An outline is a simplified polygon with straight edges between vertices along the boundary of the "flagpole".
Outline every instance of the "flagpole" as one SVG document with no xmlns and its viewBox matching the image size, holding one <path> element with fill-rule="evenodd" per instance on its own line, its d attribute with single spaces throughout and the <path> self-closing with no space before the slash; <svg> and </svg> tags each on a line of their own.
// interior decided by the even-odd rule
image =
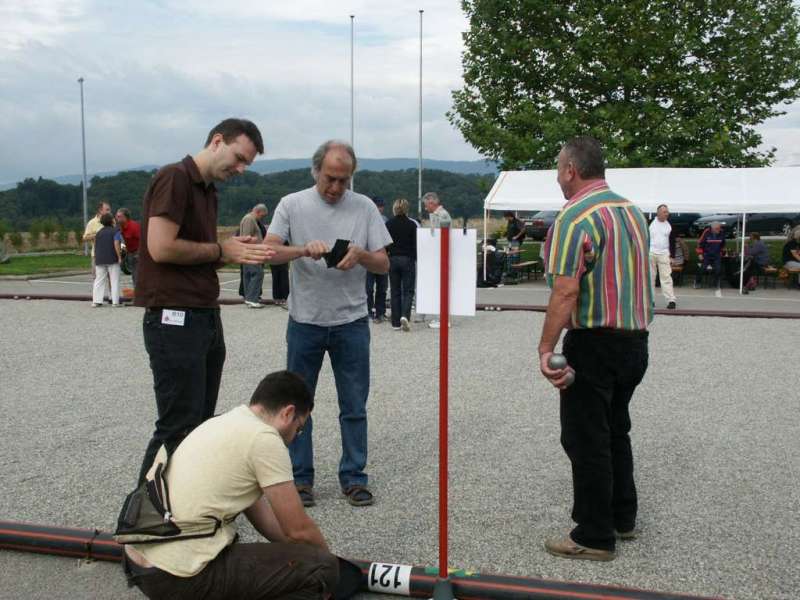
<svg viewBox="0 0 800 600">
<path fill-rule="evenodd" d="M 350 143 L 353 148 L 355 148 L 354 139 L 354 19 L 355 15 L 350 14 L 351 25 L 350 46 Z M 350 182 L 350 189 L 354 191 L 354 172 Z"/>
<path fill-rule="evenodd" d="M 419 113 L 418 118 L 419 122 L 418 137 L 419 135 L 418 144 L 418 218 L 422 219 L 422 71 L 423 65 L 422 61 L 423 43 L 423 16 L 424 10 L 420 8 L 419 13 L 420 22 L 419 23 L 419 43 L 420 47 L 419 52 Z"/>
</svg>

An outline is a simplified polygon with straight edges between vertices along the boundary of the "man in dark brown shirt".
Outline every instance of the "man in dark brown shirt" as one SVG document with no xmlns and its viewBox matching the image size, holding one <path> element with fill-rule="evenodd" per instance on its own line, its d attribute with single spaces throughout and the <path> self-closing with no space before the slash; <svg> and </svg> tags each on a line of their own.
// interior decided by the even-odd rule
<svg viewBox="0 0 800 600">
<path fill-rule="evenodd" d="M 190 431 L 214 414 L 226 352 L 218 302 L 219 284 L 216 269 L 226 263 L 261 264 L 273 256 L 274 252 L 249 237 L 233 237 L 221 243 L 217 241 L 217 194 L 214 183 L 242 173 L 264 149 L 260 132 L 252 122 L 240 119 L 226 119 L 211 130 L 202 151 L 177 163 L 164 166 L 154 177 L 144 197 L 141 242 L 135 305 L 146 308 L 143 323 L 144 341 L 153 374 L 158 418 L 142 464 L 139 480 L 143 479 L 161 445 L 165 443 L 170 453 Z"/>
</svg>

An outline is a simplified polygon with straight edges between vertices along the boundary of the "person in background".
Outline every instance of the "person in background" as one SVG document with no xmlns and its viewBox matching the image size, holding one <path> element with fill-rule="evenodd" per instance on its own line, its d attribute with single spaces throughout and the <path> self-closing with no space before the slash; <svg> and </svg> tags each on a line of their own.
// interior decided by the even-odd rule
<svg viewBox="0 0 800 600">
<path fill-rule="evenodd" d="M 423 197 L 423 204 L 425 209 L 429 214 L 429 224 L 431 228 L 450 228 L 452 221 L 450 214 L 441 204 L 438 195 L 434 192 L 428 192 Z M 428 327 L 434 329 L 440 328 L 440 322 L 437 318 L 428 322 Z"/>
<path fill-rule="evenodd" d="M 389 274 L 391 289 L 391 318 L 393 330 L 410 331 L 410 316 L 415 287 L 416 259 L 416 233 L 418 225 L 408 217 L 409 204 L 406 199 L 401 198 L 396 200 L 393 205 L 393 218 L 387 221 L 386 226 L 392 238 L 392 243 L 388 250 L 390 262 L 390 269 Z"/>
<path fill-rule="evenodd" d="M 503 216 L 507 221 L 506 237 L 508 248 L 507 254 L 508 264 L 508 271 L 510 274 L 512 265 L 520 262 L 521 247 L 526 234 L 524 223 L 518 219 L 513 211 L 506 211 Z"/>
<path fill-rule="evenodd" d="M 709 273 L 713 278 L 716 297 L 721 297 L 720 283 L 721 273 L 721 264 L 722 252 L 725 246 L 725 234 L 719 222 L 715 221 L 701 235 L 696 248 L 700 264 L 695 280 L 694 289 L 700 288 L 702 273 Z"/>
<path fill-rule="evenodd" d="M 125 264 L 131 275 L 134 288 L 136 287 L 137 276 L 138 254 L 140 244 L 141 234 L 140 224 L 131 218 L 131 214 L 129 209 L 124 207 L 118 209 L 116 213 L 116 218 L 120 233 L 123 239 L 126 251 L 124 259 Z"/>
<path fill-rule="evenodd" d="M 791 230 L 786 243 L 783 248 L 782 254 L 782 258 L 785 268 L 800 269 L 800 224 Z M 798 275 L 798 280 L 795 285 L 800 288 L 800 275 Z"/>
<path fill-rule="evenodd" d="M 757 276 L 762 273 L 769 263 L 769 253 L 766 244 L 762 241 L 759 233 L 754 232 L 750 234 L 750 244 L 746 247 L 745 252 L 744 277 L 743 275 L 744 286 L 743 293 L 746 294 L 751 291 L 755 291 L 757 287 Z"/>
<path fill-rule="evenodd" d="M 657 207 L 656 217 L 650 224 L 649 228 L 650 236 L 649 257 L 651 285 L 655 288 L 655 281 L 657 273 L 660 280 L 662 292 L 667 302 L 667 309 L 676 309 L 676 297 L 673 289 L 672 272 L 672 266 L 670 258 L 670 236 L 672 228 L 668 220 L 669 212 L 667 205 L 662 204 Z"/>
<path fill-rule="evenodd" d="M 264 274 L 264 264 L 243 264 L 241 268 L 242 272 L 242 283 L 245 304 L 250 308 L 262 308 L 261 297 Z M 259 244 L 263 242 L 266 232 L 266 228 L 263 222 L 268 213 L 266 205 L 260 202 L 240 220 L 239 235 L 252 238 Z"/>
<path fill-rule="evenodd" d="M 289 264 L 271 264 L 270 267 L 272 279 L 272 296 L 274 304 L 288 311 L 287 301 L 290 291 Z"/>
<path fill-rule="evenodd" d="M 375 324 L 380 324 L 385 320 L 386 304 L 386 296 L 389 280 L 389 275 L 367 272 L 366 281 L 366 288 L 368 311 Z M 382 197 L 376 195 L 373 200 L 385 224 L 388 220 L 384 213 L 385 202 Z"/>
<path fill-rule="evenodd" d="M 105 201 L 100 201 L 97 206 L 96 215 L 88 221 L 82 238 L 83 242 L 89 243 L 91 255 L 91 272 L 93 280 L 96 276 L 95 259 L 95 238 L 96 234 L 102 227 L 100 220 L 102 215 L 111 212 L 111 207 L 109 203 Z M 108 284 L 106 288 L 108 291 Z"/>
<path fill-rule="evenodd" d="M 689 255 L 688 245 L 687 245 L 682 233 L 676 233 L 673 229 L 673 233 L 670 236 L 670 253 L 672 266 L 679 267 L 683 267 L 688 259 Z"/>
<path fill-rule="evenodd" d="M 116 239 L 117 231 L 114 226 L 114 220 L 109 211 L 101 215 L 99 221 L 102 227 L 94 234 L 95 266 L 95 277 L 93 287 L 93 308 L 102 306 L 106 280 L 110 279 L 112 306 L 120 308 L 120 292 L 119 288 L 122 256 L 120 242 Z"/>
</svg>

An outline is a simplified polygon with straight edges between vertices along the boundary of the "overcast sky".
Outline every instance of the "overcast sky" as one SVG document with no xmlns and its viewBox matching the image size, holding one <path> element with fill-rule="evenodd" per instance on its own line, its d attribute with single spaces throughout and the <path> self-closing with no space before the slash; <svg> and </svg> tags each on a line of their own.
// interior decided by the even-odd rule
<svg viewBox="0 0 800 600">
<path fill-rule="evenodd" d="M 5 142 L 0 151 L 0 183 L 38 175 L 49 177 L 81 172 L 79 75 L 85 78 L 87 164 L 89 172 L 165 163 L 199 150 L 210 127 L 226 116 L 241 116 L 255 120 L 265 138 L 266 158 L 309 157 L 318 143 L 330 137 L 350 138 L 350 14 L 355 14 L 356 151 L 360 156 L 374 158 L 417 156 L 418 114 L 419 7 L 424 9 L 423 137 L 426 158 L 468 160 L 480 158 L 444 117 L 451 104 L 450 91 L 461 86 L 461 33 L 467 26 L 458 0 L 425 0 L 418 6 L 411 2 L 297 0 L 226 3 L 215 0 L 139 0 L 131 2 L 104 0 L 0 0 L 0 135 Z M 762 126 L 765 143 L 779 148 L 779 164 L 800 164 L 800 106 L 793 105 L 788 115 Z"/>
</svg>

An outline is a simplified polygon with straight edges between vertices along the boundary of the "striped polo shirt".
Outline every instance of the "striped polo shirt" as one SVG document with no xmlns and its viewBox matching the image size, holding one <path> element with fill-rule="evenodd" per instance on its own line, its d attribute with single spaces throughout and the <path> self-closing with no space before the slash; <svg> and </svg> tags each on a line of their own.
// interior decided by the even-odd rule
<svg viewBox="0 0 800 600">
<path fill-rule="evenodd" d="M 579 328 L 611 328 L 629 330 L 644 330 L 652 320 L 654 303 L 649 274 L 649 231 L 645 217 L 635 205 L 611 191 L 604 180 L 598 180 L 584 187 L 564 205 L 548 234 L 543 253 L 548 282 L 552 288 L 555 276 L 562 275 L 579 278 L 580 290 L 576 308 L 572 315 L 572 326 Z"/>
</svg>

